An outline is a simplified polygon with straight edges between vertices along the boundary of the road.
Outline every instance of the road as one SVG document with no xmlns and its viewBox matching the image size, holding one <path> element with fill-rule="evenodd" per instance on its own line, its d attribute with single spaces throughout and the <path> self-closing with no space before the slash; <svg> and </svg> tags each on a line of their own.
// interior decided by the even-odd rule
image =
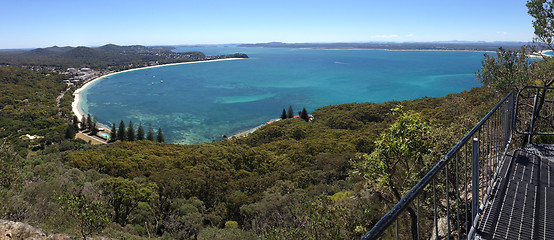
<svg viewBox="0 0 554 240">
<path fill-rule="evenodd" d="M 56 99 L 56 103 L 58 108 L 58 113 L 61 119 L 62 117 L 63 119 L 63 116 L 61 108 L 61 100 L 64 96 L 67 91 L 69 91 L 70 88 L 68 86 L 65 91 L 61 92 L 60 95 L 58 95 Z"/>
</svg>

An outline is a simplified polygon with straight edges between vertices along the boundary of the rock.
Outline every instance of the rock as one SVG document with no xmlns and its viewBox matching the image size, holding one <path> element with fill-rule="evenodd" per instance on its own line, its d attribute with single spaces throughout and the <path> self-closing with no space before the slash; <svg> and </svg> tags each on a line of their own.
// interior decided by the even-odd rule
<svg viewBox="0 0 554 240">
<path fill-rule="evenodd" d="M 445 217 L 443 217 L 438 219 L 438 224 L 437 222 L 438 228 L 438 239 L 437 236 L 433 233 L 435 233 L 435 228 L 434 226 L 432 232 L 433 234 L 430 239 L 433 240 L 446 238 L 448 229 L 447 222 L 447 218 Z"/>
<path fill-rule="evenodd" d="M 4 220 L 0 220 L 0 240 L 18 240 L 22 239 L 29 240 L 61 240 L 72 239 L 68 235 L 60 234 L 55 234 L 50 236 L 44 233 L 42 230 L 21 222 L 16 222 Z"/>
<path fill-rule="evenodd" d="M 4 240 L 5 239 L 35 239 L 37 240 L 42 239 L 46 239 L 46 234 L 41 230 L 24 223 L 4 220 L 0 220 L 0 239 Z"/>
</svg>

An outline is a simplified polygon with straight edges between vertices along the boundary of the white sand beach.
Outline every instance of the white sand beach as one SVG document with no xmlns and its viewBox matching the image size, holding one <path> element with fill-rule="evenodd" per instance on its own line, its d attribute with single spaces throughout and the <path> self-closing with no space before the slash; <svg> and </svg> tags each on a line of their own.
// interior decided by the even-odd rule
<svg viewBox="0 0 554 240">
<path fill-rule="evenodd" d="M 254 132 L 258 129 L 268 124 L 263 123 L 265 124 L 262 124 L 253 128 L 249 129 L 245 131 L 240 132 L 236 134 L 234 134 L 227 139 L 229 139 L 245 137 Z"/>
<path fill-rule="evenodd" d="M 552 52 L 552 50 L 543 50 L 538 52 L 530 54 L 529 53 L 529 57 L 541 58 L 544 57 L 552 57 L 549 55 L 545 53 Z"/>
<path fill-rule="evenodd" d="M 81 98 L 80 93 L 97 81 L 108 77 L 114 75 L 122 73 L 140 70 L 145 69 L 161 67 L 180 65 L 187 64 L 201 63 L 212 62 L 232 60 L 247 59 L 245 58 L 226 58 L 224 59 L 207 60 L 201 61 L 184 62 L 176 63 L 164 64 L 152 66 L 143 67 L 130 69 L 122 71 L 109 73 L 110 74 L 103 75 L 88 81 L 81 87 L 73 92 L 74 100 L 72 104 L 72 110 L 79 120 L 80 122 L 86 113 L 80 108 L 80 104 Z"/>
</svg>

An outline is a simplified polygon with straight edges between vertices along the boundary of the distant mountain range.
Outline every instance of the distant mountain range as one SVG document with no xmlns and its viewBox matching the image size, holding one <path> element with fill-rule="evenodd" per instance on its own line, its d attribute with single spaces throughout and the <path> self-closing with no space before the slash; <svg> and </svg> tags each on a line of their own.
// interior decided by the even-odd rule
<svg viewBox="0 0 554 240">
<path fill-rule="evenodd" d="M 127 68 L 130 66 L 141 66 L 145 64 L 160 64 L 178 62 L 194 61 L 233 57 L 240 57 L 247 58 L 246 54 L 237 54 L 208 57 L 201 52 L 173 52 L 174 47 L 149 47 L 137 45 L 129 46 L 120 46 L 112 44 L 108 44 L 103 46 L 95 48 L 85 47 L 81 46 L 77 47 L 60 47 L 56 46 L 29 50 L 18 50 L 0 51 L 0 65 L 48 66 L 60 68 L 73 67 L 88 67 L 100 69 L 110 68 L 115 69 Z"/>
<path fill-rule="evenodd" d="M 380 42 L 356 43 L 292 43 L 272 42 L 266 43 L 244 44 L 238 45 L 242 47 L 259 47 L 282 48 L 309 48 L 332 49 L 376 49 L 399 50 L 461 50 L 484 51 L 494 51 L 500 47 L 507 49 L 518 49 L 522 46 L 529 44 L 525 42 L 478 42 L 456 41 L 449 41 L 447 42 L 410 42 L 402 43 Z"/>
</svg>

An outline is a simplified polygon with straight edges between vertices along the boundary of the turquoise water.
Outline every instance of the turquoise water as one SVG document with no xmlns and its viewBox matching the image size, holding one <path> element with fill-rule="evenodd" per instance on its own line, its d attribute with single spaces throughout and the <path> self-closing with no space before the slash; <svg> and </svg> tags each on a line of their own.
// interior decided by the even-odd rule
<svg viewBox="0 0 554 240">
<path fill-rule="evenodd" d="M 84 111 L 98 118 L 99 123 L 111 126 L 111 122 L 132 121 L 136 127 L 141 122 L 146 129 L 150 125 L 155 129 L 162 128 L 167 142 L 186 144 L 193 144 L 218 140 L 224 135 L 230 136 L 279 117 L 283 109 L 291 105 L 297 112 L 304 107 L 309 111 L 326 105 L 356 102 L 379 102 L 412 99 L 427 96 L 439 97 L 449 93 L 460 92 L 480 85 L 474 74 L 479 68 L 484 53 L 478 52 L 417 51 L 345 50 L 285 49 L 226 47 L 220 46 L 179 49 L 178 51 L 200 50 L 209 55 L 242 52 L 250 55 L 249 59 L 179 65 L 147 69 L 114 75 L 93 85 L 82 93 L 84 100 L 81 106 Z"/>
</svg>

